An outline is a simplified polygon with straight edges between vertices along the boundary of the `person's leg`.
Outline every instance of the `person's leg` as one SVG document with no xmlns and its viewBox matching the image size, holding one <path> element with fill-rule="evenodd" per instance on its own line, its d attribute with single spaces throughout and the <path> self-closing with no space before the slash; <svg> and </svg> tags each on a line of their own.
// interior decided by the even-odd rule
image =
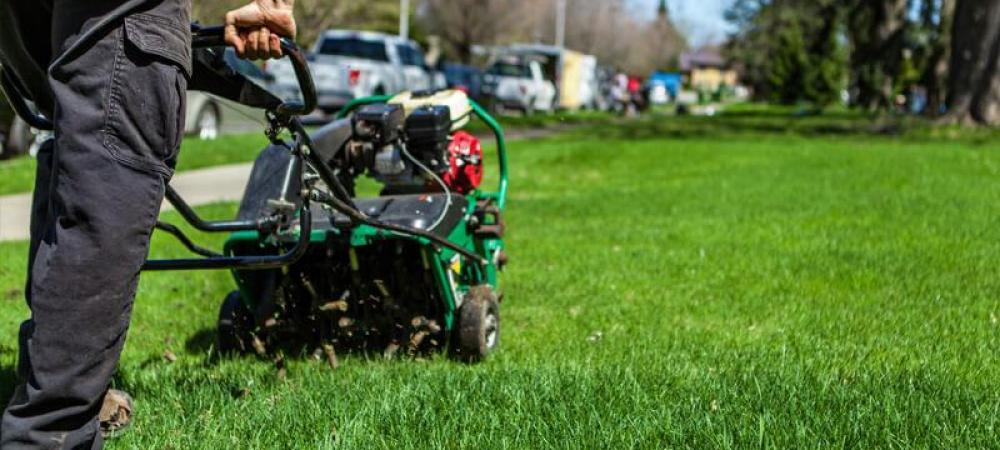
<svg viewBox="0 0 1000 450">
<path fill-rule="evenodd" d="M 30 269 L 34 263 L 36 252 L 41 242 L 49 216 L 49 200 L 53 179 L 53 153 L 54 143 L 51 139 L 42 144 L 36 158 L 36 173 L 33 193 L 30 226 L 30 239 L 28 261 L 28 269 L 25 291 L 25 297 L 28 305 L 31 306 L 31 289 L 32 281 Z M 26 380 L 30 371 L 30 362 L 27 350 L 27 341 L 32 334 L 33 324 L 30 319 L 23 322 L 20 327 L 19 338 L 19 354 L 17 370 L 18 377 L 22 380 Z"/>
<path fill-rule="evenodd" d="M 49 70 L 49 82 L 56 99 L 55 117 L 56 129 L 51 190 L 46 210 L 50 214 L 36 225 L 29 291 L 32 316 L 24 344 L 26 383 L 18 388 L 0 423 L 0 448 L 101 448 L 96 417 L 123 347 L 139 273 L 147 254 L 149 240 L 183 131 L 184 99 L 190 62 L 189 7 L 181 0 L 163 0 L 151 11 L 122 10 L 124 2 L 87 2 L 64 0 L 55 2 L 54 15 L 58 57 Z"/>
</svg>

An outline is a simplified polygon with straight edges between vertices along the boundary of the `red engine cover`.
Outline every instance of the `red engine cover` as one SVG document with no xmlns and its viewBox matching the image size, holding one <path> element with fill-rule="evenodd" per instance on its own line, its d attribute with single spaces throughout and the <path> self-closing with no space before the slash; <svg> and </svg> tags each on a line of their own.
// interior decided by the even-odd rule
<svg viewBox="0 0 1000 450">
<path fill-rule="evenodd" d="M 478 188 L 482 180 L 483 172 L 483 153 L 480 141 L 475 136 L 463 131 L 458 131 L 452 135 L 452 141 L 449 146 L 449 160 L 450 166 L 448 172 L 444 175 L 443 180 L 452 191 L 462 194 L 467 194 Z"/>
</svg>

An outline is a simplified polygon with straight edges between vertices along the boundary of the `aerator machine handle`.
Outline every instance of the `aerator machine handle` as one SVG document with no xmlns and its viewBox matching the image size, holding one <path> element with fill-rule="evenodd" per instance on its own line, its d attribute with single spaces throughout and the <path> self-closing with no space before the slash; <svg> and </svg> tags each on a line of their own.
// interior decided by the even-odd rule
<svg viewBox="0 0 1000 450">
<path fill-rule="evenodd" d="M 286 117 L 307 115 L 314 111 L 318 102 L 316 88 L 304 52 L 292 40 L 285 38 L 280 38 L 280 46 L 283 53 L 291 62 L 302 97 L 303 101 L 285 101 L 275 108 L 274 112 L 278 115 Z M 193 23 L 192 28 L 192 48 L 210 48 L 226 46 L 223 26 L 216 26 L 204 27 Z"/>
<path fill-rule="evenodd" d="M 280 38 L 280 44 L 282 51 L 291 61 L 298 85 L 302 95 L 303 101 L 284 101 L 274 108 L 275 115 L 287 117 L 308 115 L 315 109 L 318 101 L 315 85 L 305 56 L 301 49 L 292 41 L 286 38 Z M 37 129 L 50 131 L 54 129 L 53 122 L 48 118 L 33 111 L 28 104 L 23 94 L 9 72 L 4 69 L 0 68 L 0 87 L 15 113 L 30 126 Z M 197 24 L 192 24 L 192 48 L 206 48 L 225 47 L 224 32 L 224 27 L 220 26 L 203 27 Z"/>
<path fill-rule="evenodd" d="M 174 236 L 188 249 L 203 258 L 160 260 L 148 260 L 143 267 L 143 271 L 188 270 L 201 269 L 258 270 L 275 269 L 292 264 L 299 260 L 308 249 L 312 223 L 309 199 L 304 199 L 300 207 L 285 217 L 277 215 L 254 220 L 210 221 L 203 220 L 169 184 L 166 188 L 166 198 L 186 221 L 197 230 L 213 233 L 218 232 L 246 232 L 269 233 L 281 227 L 284 220 L 297 217 L 298 228 L 297 237 L 285 253 L 276 255 L 228 256 L 197 246 L 178 228 L 163 222 L 156 223 L 156 229 Z M 236 100 L 247 100 L 258 107 L 266 107 L 272 122 L 295 128 L 295 132 L 301 134 L 300 139 L 306 138 L 297 117 L 311 113 L 315 108 L 317 101 L 316 89 L 304 54 L 292 40 L 281 38 L 281 50 L 291 60 L 304 102 L 272 100 L 256 94 L 248 94 L 248 87 L 237 84 L 235 93 L 227 91 L 227 97 Z M 192 48 L 197 49 L 225 48 L 224 28 L 220 26 L 206 27 L 192 24 Z M 291 174 L 301 174 L 302 152 L 294 151 Z M 283 193 L 296 177 L 286 179 Z"/>
</svg>

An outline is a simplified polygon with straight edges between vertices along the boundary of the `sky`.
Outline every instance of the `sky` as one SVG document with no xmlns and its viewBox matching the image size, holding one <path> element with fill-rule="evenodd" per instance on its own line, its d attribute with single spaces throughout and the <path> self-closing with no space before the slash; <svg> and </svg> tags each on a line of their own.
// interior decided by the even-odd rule
<svg viewBox="0 0 1000 450">
<path fill-rule="evenodd" d="M 731 28 L 724 19 L 723 14 L 727 7 L 732 4 L 732 0 L 668 0 L 668 8 L 675 23 L 687 36 L 692 46 L 699 46 L 722 41 Z M 643 17 L 652 17 L 655 13 L 659 0 L 630 0 L 634 13 Z"/>
</svg>

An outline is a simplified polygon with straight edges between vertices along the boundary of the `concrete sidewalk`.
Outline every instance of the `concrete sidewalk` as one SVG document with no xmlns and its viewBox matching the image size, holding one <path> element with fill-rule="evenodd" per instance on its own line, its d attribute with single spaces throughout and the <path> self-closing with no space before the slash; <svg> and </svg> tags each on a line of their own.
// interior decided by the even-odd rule
<svg viewBox="0 0 1000 450">
<path fill-rule="evenodd" d="M 253 164 L 245 163 L 177 173 L 171 182 L 172 186 L 193 206 L 219 202 L 240 201 Z M 0 241 L 28 240 L 29 236 L 31 193 L 0 197 Z M 170 209 L 170 205 L 164 201 L 163 210 Z"/>
</svg>

